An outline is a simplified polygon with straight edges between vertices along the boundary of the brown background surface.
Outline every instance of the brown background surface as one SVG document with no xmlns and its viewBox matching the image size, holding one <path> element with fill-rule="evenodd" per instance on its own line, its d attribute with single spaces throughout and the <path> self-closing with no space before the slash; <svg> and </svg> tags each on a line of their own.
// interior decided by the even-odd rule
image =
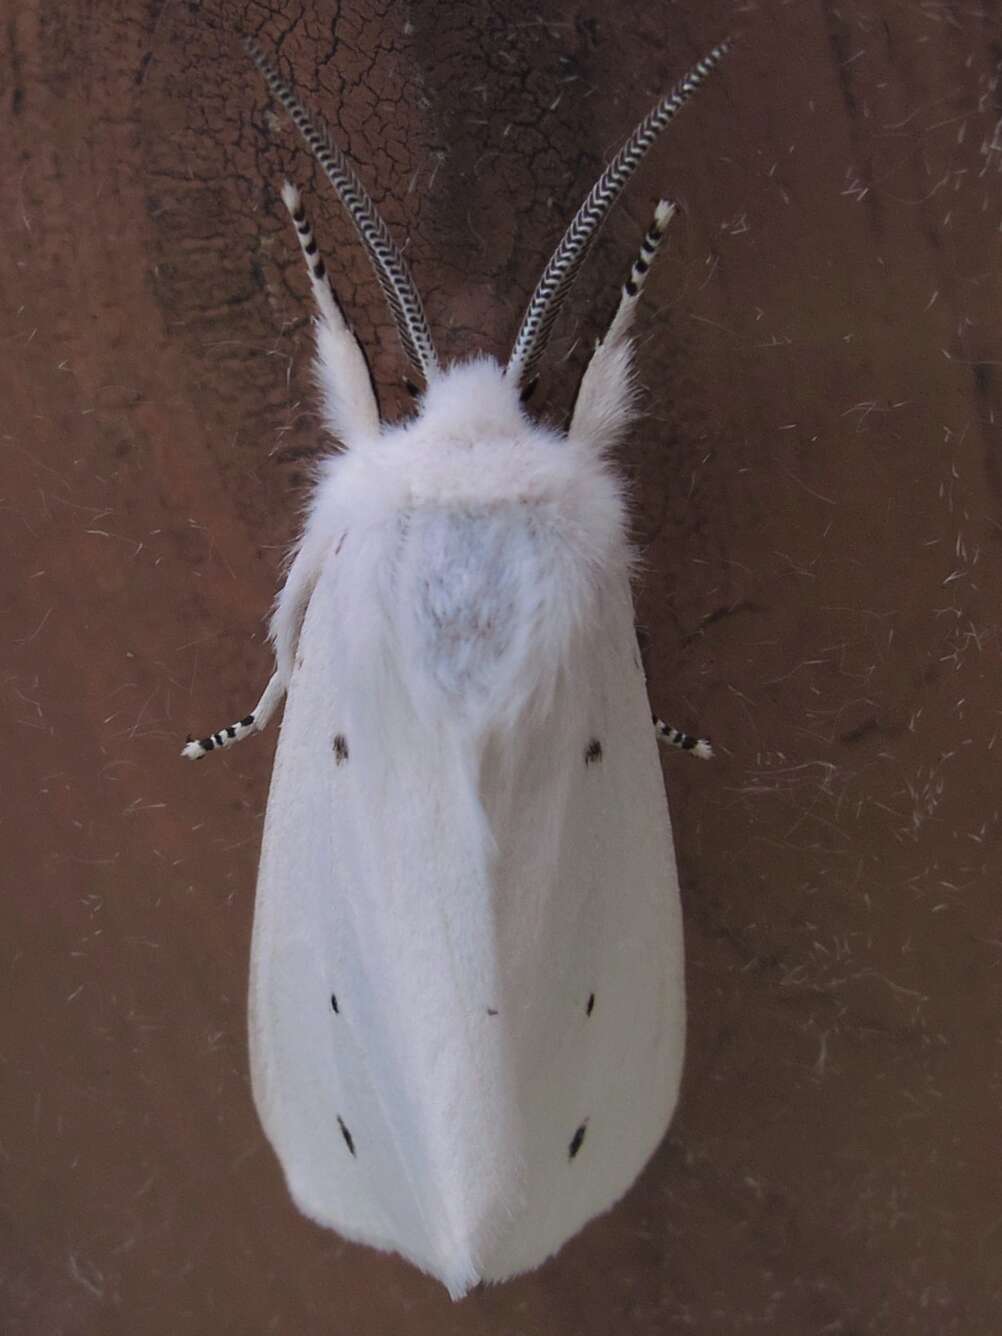
<svg viewBox="0 0 1002 1336">
<path fill-rule="evenodd" d="M 713 735 L 721 757 L 713 766 L 665 757 L 684 893 L 691 1011 L 684 1095 L 672 1131 L 628 1198 L 535 1274 L 451 1306 L 442 1288 L 395 1259 L 343 1243 L 295 1214 L 256 1121 L 245 1068 L 245 986 L 255 867 L 274 732 L 196 768 L 177 759 L 180 741 L 249 709 L 271 669 L 262 627 L 302 496 L 304 465 L 321 447 L 311 394 L 305 275 L 276 193 L 286 171 L 303 185 L 342 298 L 371 354 L 391 412 L 404 365 L 351 230 L 226 29 L 236 11 L 179 0 L 16 0 L 4 21 L 0 371 L 3 526 L 3 842 L 0 1157 L 0 1329 L 15 1336 L 277 1332 L 475 1336 L 632 1333 L 994 1333 L 1002 1329 L 999 814 L 1002 509 L 999 434 L 1002 187 L 1002 26 L 996 4 L 658 2 L 446 3 L 280 1 L 239 11 L 332 120 L 408 252 L 443 354 L 506 350 L 542 263 L 602 162 L 670 80 L 736 22 L 742 48 L 646 163 L 592 254 L 552 346 L 540 399 L 561 414 L 659 192 L 674 192 L 685 207 L 648 291 L 639 362 L 649 412 L 621 456 L 636 487 L 636 532 L 647 563 L 638 595 L 656 709 Z"/>
</svg>

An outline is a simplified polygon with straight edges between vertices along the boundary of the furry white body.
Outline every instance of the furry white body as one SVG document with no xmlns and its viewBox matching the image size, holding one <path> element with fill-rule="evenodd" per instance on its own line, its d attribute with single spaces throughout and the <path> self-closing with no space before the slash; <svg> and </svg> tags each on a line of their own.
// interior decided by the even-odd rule
<svg viewBox="0 0 1002 1336">
<path fill-rule="evenodd" d="M 259 1113 L 299 1208 L 347 1237 L 400 1252 L 460 1295 L 479 1280 L 498 1280 L 537 1265 L 627 1189 L 663 1135 L 673 1110 L 683 1061 L 683 960 L 677 879 L 658 751 L 635 638 L 622 498 L 603 458 L 608 434 L 581 400 L 569 440 L 530 422 L 500 367 L 485 361 L 454 368 L 433 383 L 415 422 L 353 439 L 348 452 L 328 460 L 273 625 L 279 672 L 289 690 L 268 806 L 255 916 L 250 998 L 253 1087 Z M 621 427 L 628 397 L 628 350 L 618 369 Z"/>
<path fill-rule="evenodd" d="M 346 449 L 323 462 L 301 541 L 271 623 L 277 668 L 252 714 L 182 749 L 193 760 L 260 730 L 287 696 L 268 805 L 255 911 L 250 988 L 251 1069 L 256 1107 L 300 1209 L 350 1238 L 403 1254 L 461 1296 L 481 1280 L 498 1280 L 535 1267 L 628 1188 L 663 1136 L 678 1096 L 685 1028 L 682 934 L 676 868 L 656 738 L 709 757 L 708 743 L 652 719 L 634 629 L 623 495 L 606 459 L 634 416 L 629 327 L 674 206 L 660 201 L 611 323 L 587 365 L 566 436 L 532 421 L 522 409 L 519 384 L 533 376 L 558 309 L 596 230 L 649 146 L 726 54 L 721 42 L 648 114 L 595 183 L 542 274 L 505 369 L 485 358 L 442 370 L 420 300 L 403 260 L 352 167 L 250 38 L 250 54 L 348 208 L 369 254 L 408 355 L 429 386 L 410 423 L 383 426 L 363 352 L 339 309 L 297 190 L 283 191 L 307 264 L 317 309 L 317 375 L 327 429 Z"/>
</svg>

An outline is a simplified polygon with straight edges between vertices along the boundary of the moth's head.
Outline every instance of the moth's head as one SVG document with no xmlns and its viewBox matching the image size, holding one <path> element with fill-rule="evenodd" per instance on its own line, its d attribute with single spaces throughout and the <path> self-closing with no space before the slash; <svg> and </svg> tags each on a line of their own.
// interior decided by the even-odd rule
<svg viewBox="0 0 1002 1336">
<path fill-rule="evenodd" d="M 450 436 L 479 440 L 519 434 L 524 430 L 526 419 L 521 406 L 518 386 L 497 361 L 486 355 L 446 366 L 433 377 L 418 402 L 418 413 L 421 424 Z"/>
</svg>

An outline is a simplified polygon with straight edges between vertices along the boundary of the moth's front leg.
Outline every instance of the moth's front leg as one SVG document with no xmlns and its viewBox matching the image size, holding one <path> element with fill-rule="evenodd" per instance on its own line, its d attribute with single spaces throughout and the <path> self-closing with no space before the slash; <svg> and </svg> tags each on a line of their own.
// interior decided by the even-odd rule
<svg viewBox="0 0 1002 1336">
<path fill-rule="evenodd" d="M 227 747 L 253 733 L 264 729 L 285 694 L 285 685 L 279 673 L 275 672 L 270 679 L 260 699 L 252 712 L 240 720 L 212 734 L 197 740 L 189 738 L 181 753 L 184 758 L 195 760 L 201 759 L 211 751 Z"/>
<path fill-rule="evenodd" d="M 675 748 L 686 751 L 701 759 L 711 759 L 714 755 L 713 749 L 709 739 L 688 734 L 666 723 L 653 713 L 652 720 L 659 740 Z"/>
</svg>

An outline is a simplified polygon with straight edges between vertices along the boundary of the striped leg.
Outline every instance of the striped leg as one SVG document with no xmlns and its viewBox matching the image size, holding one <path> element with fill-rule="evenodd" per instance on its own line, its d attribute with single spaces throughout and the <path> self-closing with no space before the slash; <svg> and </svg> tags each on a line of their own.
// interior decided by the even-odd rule
<svg viewBox="0 0 1002 1336">
<path fill-rule="evenodd" d="M 651 265 L 660 247 L 668 224 L 675 212 L 675 204 L 661 200 L 622 290 L 618 307 L 603 339 L 598 342 L 582 378 L 569 429 L 570 438 L 584 441 L 601 450 L 612 448 L 623 436 L 632 418 L 635 395 L 631 371 L 632 346 L 628 336 L 634 319 L 637 305 Z"/>
<path fill-rule="evenodd" d="M 315 300 L 323 318 L 338 327 L 345 323 L 334 296 L 324 261 L 321 255 L 299 191 L 292 183 L 286 180 L 283 185 L 281 197 L 292 219 L 307 267 Z"/>
<path fill-rule="evenodd" d="M 285 687 L 276 671 L 269 681 L 259 701 L 252 712 L 241 720 L 199 740 L 189 738 L 181 753 L 184 758 L 195 760 L 201 759 L 213 750 L 225 748 L 255 732 L 261 731 L 267 724 L 285 693 Z"/>
<path fill-rule="evenodd" d="M 661 720 L 657 715 L 653 715 L 652 719 L 659 740 L 675 748 L 689 752 L 702 759 L 711 759 L 714 753 L 709 739 L 695 737 L 675 728 Z"/>
<path fill-rule="evenodd" d="M 633 321 L 637 305 L 649 271 L 661 245 L 668 225 L 676 212 L 677 206 L 669 200 L 663 199 L 658 202 L 652 222 L 642 241 L 640 252 L 633 264 L 630 276 L 623 285 L 620 303 L 600 347 L 612 348 L 621 342 L 628 333 Z"/>
<path fill-rule="evenodd" d="M 282 199 L 292 219 L 307 268 L 314 298 L 320 317 L 316 327 L 317 357 L 316 363 L 317 379 L 321 391 L 327 426 L 335 437 L 348 446 L 379 433 L 379 411 L 368 367 L 362 349 L 339 307 L 299 191 L 287 180 L 282 189 Z"/>
</svg>

